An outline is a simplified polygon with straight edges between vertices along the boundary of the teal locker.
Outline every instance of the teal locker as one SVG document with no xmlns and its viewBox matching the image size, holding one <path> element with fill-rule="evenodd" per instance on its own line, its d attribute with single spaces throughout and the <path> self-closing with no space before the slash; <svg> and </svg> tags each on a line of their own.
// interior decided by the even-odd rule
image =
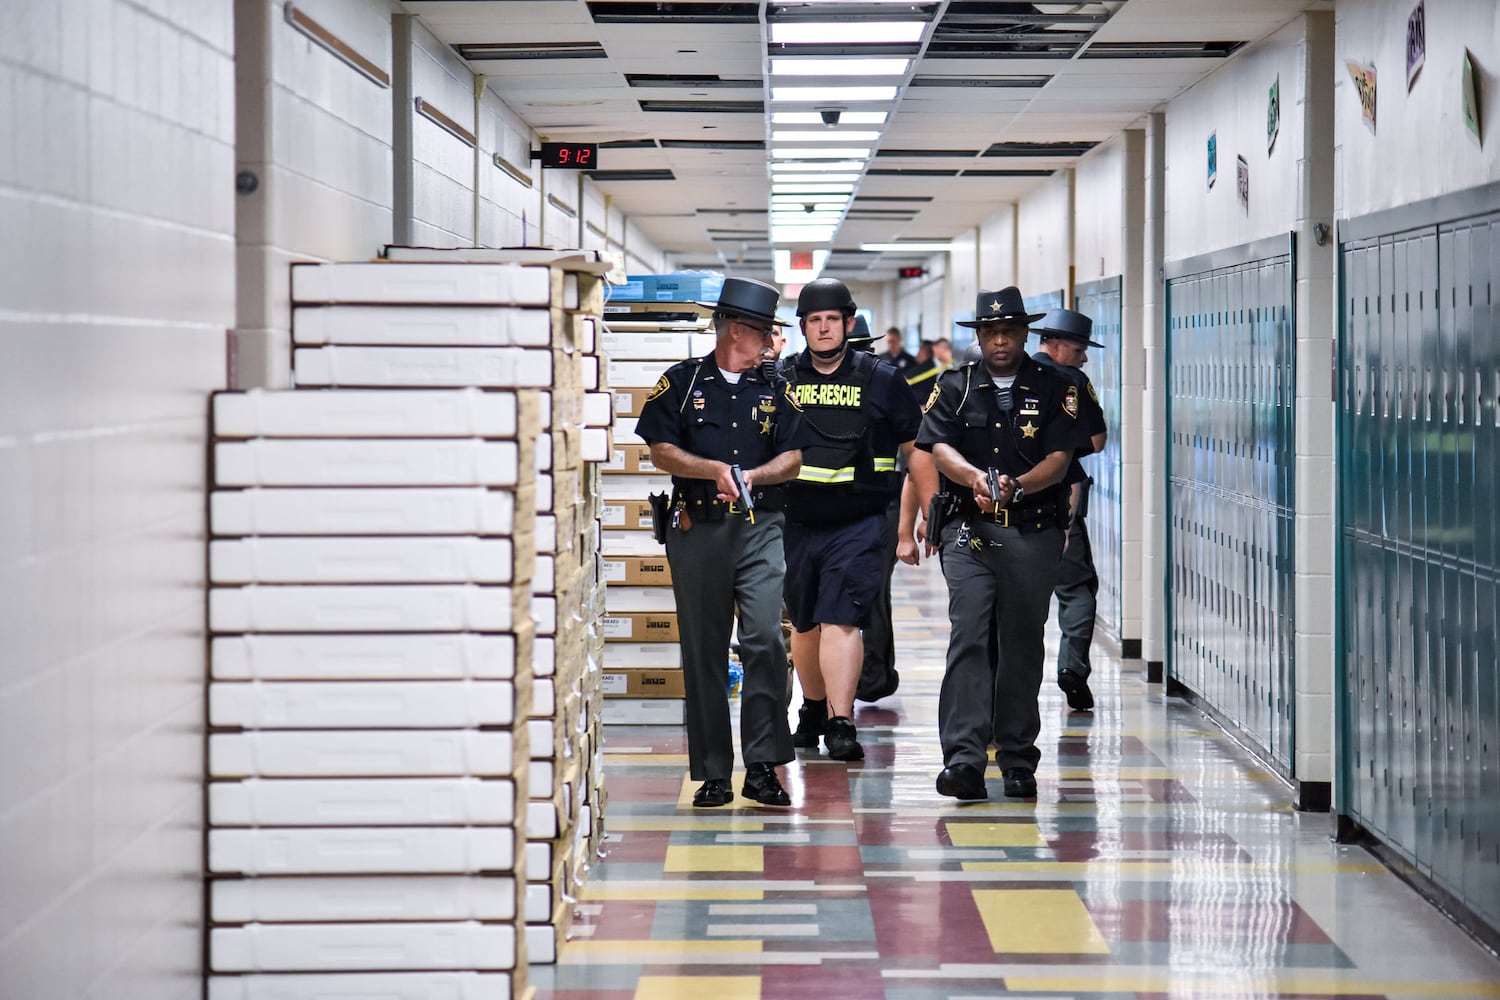
<svg viewBox="0 0 1500 1000">
<path fill-rule="evenodd" d="M 1500 614 L 1500 535 L 1496 528 L 1497 465 L 1500 461 L 1500 360 L 1492 287 L 1500 276 L 1500 256 L 1493 251 L 1500 215 L 1453 211 L 1453 206 L 1478 204 L 1472 195 L 1344 224 L 1340 256 L 1339 446 L 1340 544 L 1339 696 L 1343 712 L 1339 807 L 1490 928 L 1500 932 Z"/>
<path fill-rule="evenodd" d="M 1136 638 L 1121 634 L 1123 574 L 1122 535 L 1123 488 L 1121 454 L 1122 330 L 1121 277 L 1112 277 L 1076 286 L 1074 308 L 1093 319 L 1094 340 L 1107 346 L 1102 349 L 1090 349 L 1086 372 L 1098 392 L 1109 433 L 1104 451 L 1083 461 L 1092 482 L 1087 520 L 1090 543 L 1100 584 L 1097 599 L 1098 624 L 1117 638 Z"/>
</svg>

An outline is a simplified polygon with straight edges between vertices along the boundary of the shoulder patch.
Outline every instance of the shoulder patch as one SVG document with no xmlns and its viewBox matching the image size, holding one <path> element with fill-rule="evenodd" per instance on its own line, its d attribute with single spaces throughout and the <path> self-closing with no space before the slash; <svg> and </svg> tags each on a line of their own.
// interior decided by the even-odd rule
<svg viewBox="0 0 1500 1000">
<path fill-rule="evenodd" d="M 661 396 L 671 388 L 671 383 L 667 375 L 663 374 L 658 380 L 648 395 L 645 401 L 650 402 Z"/>
<path fill-rule="evenodd" d="M 1063 411 L 1071 417 L 1076 419 L 1079 408 L 1079 400 L 1078 391 L 1076 386 L 1069 386 L 1065 395 L 1062 406 Z"/>
<path fill-rule="evenodd" d="M 922 412 L 925 414 L 934 406 L 940 395 L 942 386 L 940 382 L 936 382 L 933 386 L 930 394 L 922 407 Z"/>
<path fill-rule="evenodd" d="M 802 412 L 803 408 L 797 400 L 792 384 L 789 382 L 784 382 L 783 394 L 786 401 L 795 411 Z"/>
<path fill-rule="evenodd" d="M 1091 398 L 1097 405 L 1099 399 L 1091 381 L 1086 383 Z"/>
</svg>

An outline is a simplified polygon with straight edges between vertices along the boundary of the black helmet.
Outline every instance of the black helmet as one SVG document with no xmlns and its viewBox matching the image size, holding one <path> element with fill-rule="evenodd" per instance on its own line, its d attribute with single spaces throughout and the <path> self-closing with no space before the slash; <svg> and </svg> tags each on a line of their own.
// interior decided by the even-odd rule
<svg viewBox="0 0 1500 1000">
<path fill-rule="evenodd" d="M 799 294 L 796 315 L 800 318 L 810 313 L 828 310 L 839 310 L 845 317 L 853 316 L 857 310 L 849 290 L 843 282 L 834 278 L 819 278 L 804 286 Z"/>
</svg>

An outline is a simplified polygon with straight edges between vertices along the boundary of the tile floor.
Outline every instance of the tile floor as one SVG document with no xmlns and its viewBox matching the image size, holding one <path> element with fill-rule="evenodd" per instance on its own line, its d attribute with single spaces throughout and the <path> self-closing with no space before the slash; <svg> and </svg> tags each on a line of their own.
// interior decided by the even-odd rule
<svg viewBox="0 0 1500 1000">
<path fill-rule="evenodd" d="M 1191 707 L 1164 698 L 1138 668 L 1095 651 L 1095 713 L 1071 714 L 1056 687 L 1043 688 L 1042 760 L 1036 801 L 1004 799 L 995 767 L 988 770 L 989 802 L 962 805 L 936 794 L 932 782 L 942 763 L 934 720 L 946 638 L 946 590 L 935 563 L 898 569 L 895 580 L 900 691 L 856 713 L 866 761 L 846 765 L 809 752 L 781 771 L 795 805 L 780 811 L 737 801 L 722 809 L 692 809 L 683 735 L 676 729 L 614 726 L 605 733 L 608 849 L 586 883 L 572 936 L 556 965 L 531 968 L 537 1000 L 741 1000 L 832 1000 L 1009 997 L 1135 998 L 1500 997 L 1500 964 L 1361 849 L 1331 843 L 1327 815 L 1293 813 L 1288 789 Z"/>
</svg>

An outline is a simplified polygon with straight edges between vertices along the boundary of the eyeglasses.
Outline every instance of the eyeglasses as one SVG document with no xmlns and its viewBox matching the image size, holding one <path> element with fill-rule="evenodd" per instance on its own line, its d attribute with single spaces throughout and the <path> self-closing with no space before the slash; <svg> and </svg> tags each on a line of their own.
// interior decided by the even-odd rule
<svg viewBox="0 0 1500 1000">
<path fill-rule="evenodd" d="M 774 332 L 774 327 L 761 327 L 742 320 L 735 320 L 739 325 L 755 333 L 762 338 L 770 337 Z"/>
</svg>

